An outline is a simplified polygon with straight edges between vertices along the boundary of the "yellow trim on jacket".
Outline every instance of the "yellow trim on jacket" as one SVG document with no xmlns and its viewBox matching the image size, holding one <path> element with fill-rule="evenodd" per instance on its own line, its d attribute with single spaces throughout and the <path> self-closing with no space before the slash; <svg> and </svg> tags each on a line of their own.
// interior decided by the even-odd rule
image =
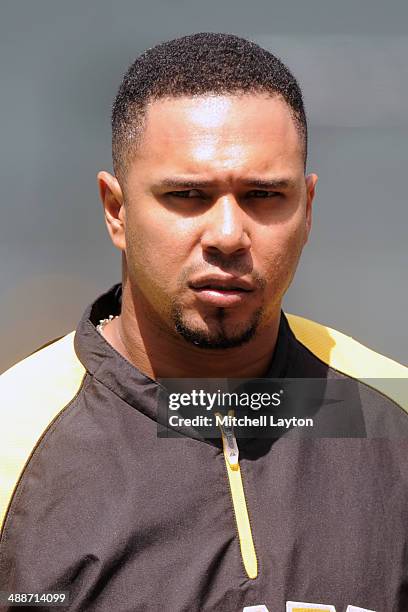
<svg viewBox="0 0 408 612">
<path fill-rule="evenodd" d="M 351 337 L 331 328 L 295 315 L 286 314 L 290 326 L 296 338 L 323 362 L 342 373 L 357 379 L 387 396 L 401 406 L 408 413 L 408 384 L 403 384 L 401 380 L 397 385 L 394 379 L 403 379 L 408 380 L 408 368 L 366 347 Z"/>
<path fill-rule="evenodd" d="M 66 336 L 23 360 L 5 372 L 0 379 L 0 415 L 1 431 L 0 458 L 0 530 L 3 524 L 9 504 L 15 489 L 33 450 L 47 428 L 69 402 L 73 399 L 80 388 L 85 374 L 85 369 L 76 356 L 73 345 L 74 331 Z"/>
</svg>

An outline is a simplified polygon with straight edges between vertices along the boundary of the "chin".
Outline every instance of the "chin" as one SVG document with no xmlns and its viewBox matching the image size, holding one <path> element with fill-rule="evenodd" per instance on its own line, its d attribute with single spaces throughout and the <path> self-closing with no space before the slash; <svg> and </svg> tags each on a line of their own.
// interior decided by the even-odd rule
<svg viewBox="0 0 408 612">
<path fill-rule="evenodd" d="M 218 309 L 214 316 L 203 318 L 195 316 L 188 317 L 181 309 L 175 308 L 172 313 L 172 318 L 176 333 L 183 337 L 187 342 L 201 348 L 214 349 L 222 349 L 238 347 L 247 343 L 255 336 L 261 321 L 263 312 L 261 307 L 246 317 L 245 323 L 241 317 L 237 317 L 237 322 L 231 321 L 231 317 L 225 312 L 227 309 Z"/>
</svg>

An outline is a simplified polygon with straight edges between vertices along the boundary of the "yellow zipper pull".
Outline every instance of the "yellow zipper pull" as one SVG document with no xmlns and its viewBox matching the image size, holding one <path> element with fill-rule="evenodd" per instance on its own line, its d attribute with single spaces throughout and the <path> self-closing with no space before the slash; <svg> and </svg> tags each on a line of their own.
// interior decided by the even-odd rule
<svg viewBox="0 0 408 612">
<path fill-rule="evenodd" d="M 256 579 L 258 572 L 258 567 L 256 554 L 251 529 L 242 480 L 239 462 L 239 451 L 232 423 L 230 426 L 226 418 L 227 424 L 220 422 L 222 416 L 219 412 L 214 414 L 219 417 L 219 425 L 221 431 L 223 444 L 223 450 L 232 499 L 239 539 L 242 560 L 247 574 L 250 579 Z M 234 411 L 232 410 L 227 413 L 229 417 L 234 417 Z"/>
</svg>

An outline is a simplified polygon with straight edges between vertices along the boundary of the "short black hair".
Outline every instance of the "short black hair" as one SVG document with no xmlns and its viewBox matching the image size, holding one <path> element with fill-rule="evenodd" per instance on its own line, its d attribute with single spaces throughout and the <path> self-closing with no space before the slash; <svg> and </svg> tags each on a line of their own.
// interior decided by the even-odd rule
<svg viewBox="0 0 408 612">
<path fill-rule="evenodd" d="M 301 90 L 294 76 L 279 58 L 255 43 L 231 34 L 217 33 L 196 33 L 162 43 L 143 52 L 131 65 L 124 76 L 113 105 L 112 114 L 112 152 L 114 172 L 118 177 L 124 175 L 130 156 L 135 147 L 140 134 L 146 109 L 149 102 L 159 99 L 186 96 L 195 96 L 209 94 L 221 95 L 249 93 L 262 93 L 281 96 L 290 108 L 303 145 L 305 166 L 307 153 L 307 123 Z"/>
</svg>

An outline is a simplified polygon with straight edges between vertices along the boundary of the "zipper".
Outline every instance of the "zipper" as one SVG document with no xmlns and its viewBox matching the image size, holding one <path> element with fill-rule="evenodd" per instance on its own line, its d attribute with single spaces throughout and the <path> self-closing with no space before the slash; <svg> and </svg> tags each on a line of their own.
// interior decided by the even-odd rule
<svg viewBox="0 0 408 612">
<path fill-rule="evenodd" d="M 228 477 L 239 539 L 242 560 L 247 574 L 250 579 L 255 579 L 258 574 L 258 567 L 256 554 L 252 534 L 244 491 L 239 461 L 239 451 L 232 425 L 219 423 L 222 436 L 223 446 L 223 451 Z M 229 417 L 234 416 L 234 411 L 231 410 L 227 412 Z M 221 413 L 216 413 L 216 416 L 222 417 Z"/>
</svg>

